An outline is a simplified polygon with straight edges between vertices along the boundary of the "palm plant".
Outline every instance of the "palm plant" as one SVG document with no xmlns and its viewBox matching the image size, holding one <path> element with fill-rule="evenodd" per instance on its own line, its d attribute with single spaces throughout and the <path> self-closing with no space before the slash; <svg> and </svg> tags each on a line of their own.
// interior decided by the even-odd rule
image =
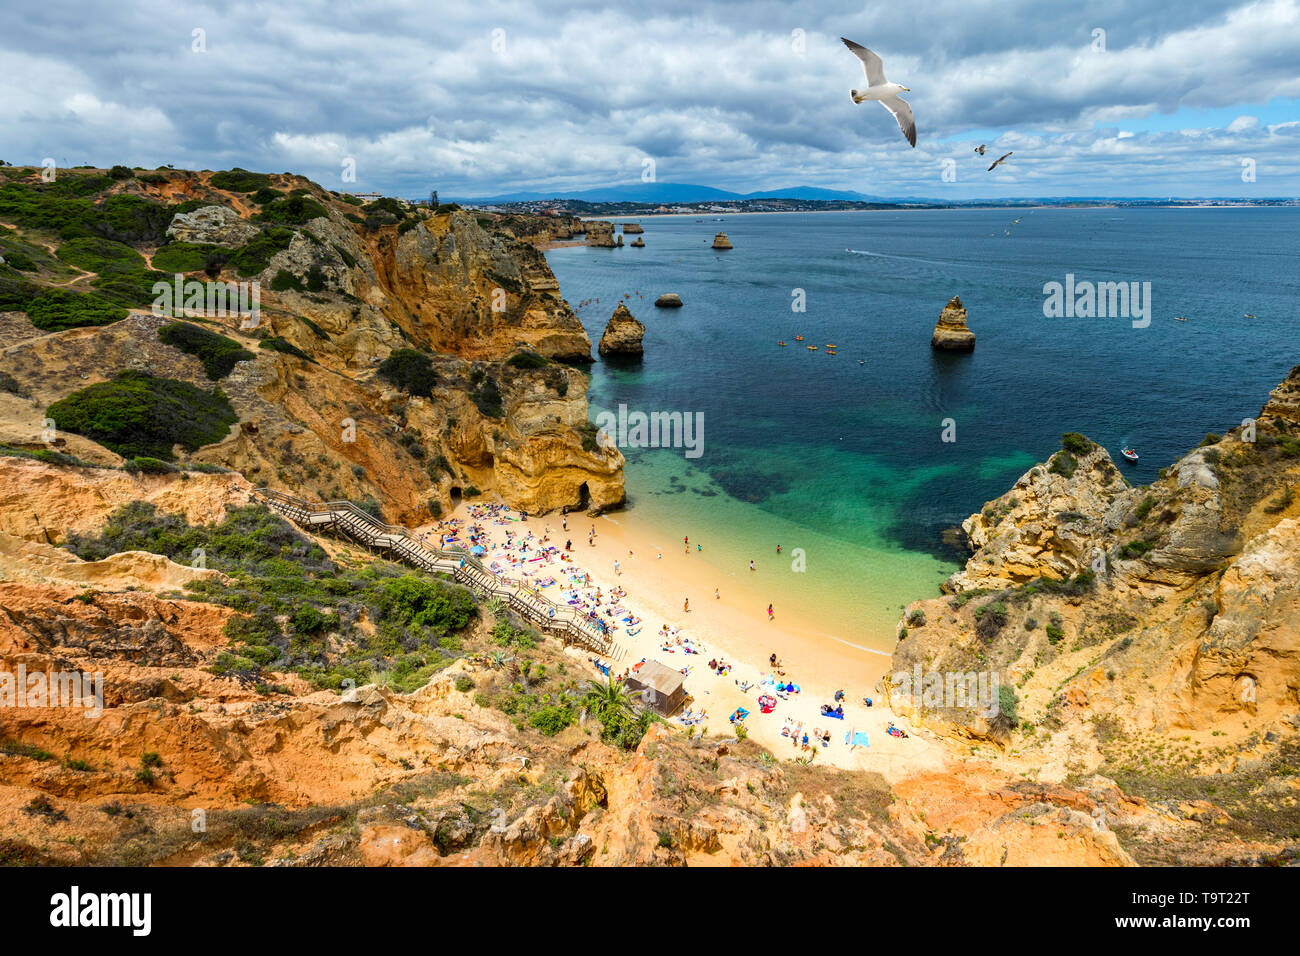
<svg viewBox="0 0 1300 956">
<path fill-rule="evenodd" d="M 618 717 L 635 718 L 634 701 L 639 702 L 642 695 L 641 691 L 630 692 L 625 685 L 607 677 L 605 681 L 593 681 L 587 683 L 583 703 L 586 710 L 604 718 Z"/>
</svg>

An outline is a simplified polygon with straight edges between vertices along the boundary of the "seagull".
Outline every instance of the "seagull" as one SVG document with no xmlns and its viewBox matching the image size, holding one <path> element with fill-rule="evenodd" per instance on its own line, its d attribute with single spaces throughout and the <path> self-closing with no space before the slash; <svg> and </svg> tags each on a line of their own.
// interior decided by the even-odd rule
<svg viewBox="0 0 1300 956">
<path fill-rule="evenodd" d="M 974 149 L 975 152 L 982 156 L 986 153 L 986 144 L 982 144 Z"/>
<path fill-rule="evenodd" d="M 913 148 L 916 144 L 916 129 L 911 107 L 897 95 L 902 92 L 910 92 L 909 88 L 888 81 L 885 76 L 881 58 L 870 50 L 841 36 L 843 43 L 862 61 L 868 84 L 865 90 L 851 89 L 851 97 L 855 103 L 871 100 L 879 101 L 896 119 L 904 136 Z"/>
<path fill-rule="evenodd" d="M 1009 152 L 995 161 L 988 167 L 988 171 L 991 171 L 998 166 L 1002 164 L 1014 153 Z"/>
</svg>

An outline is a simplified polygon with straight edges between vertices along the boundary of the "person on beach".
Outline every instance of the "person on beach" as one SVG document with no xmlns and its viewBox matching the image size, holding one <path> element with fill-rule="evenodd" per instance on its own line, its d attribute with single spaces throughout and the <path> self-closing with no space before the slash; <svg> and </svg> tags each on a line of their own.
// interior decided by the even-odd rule
<svg viewBox="0 0 1300 956">
<path fill-rule="evenodd" d="M 690 610 L 689 605 L 689 599 L 687 598 L 684 602 L 684 612 L 689 613 Z"/>
<path fill-rule="evenodd" d="M 751 559 L 749 562 L 749 570 L 752 572 L 756 570 L 755 566 L 755 562 Z"/>
<path fill-rule="evenodd" d="M 614 562 L 614 571 L 616 576 L 621 574 L 619 562 L 616 559 Z"/>
<path fill-rule="evenodd" d="M 774 620 L 774 612 L 773 605 L 769 604 L 767 609 L 767 613 L 770 621 Z"/>
<path fill-rule="evenodd" d="M 567 532 L 567 516 L 562 516 L 562 529 Z"/>
<path fill-rule="evenodd" d="M 565 549 L 567 551 L 571 550 L 572 546 L 571 538 L 570 540 L 566 540 Z"/>
<path fill-rule="evenodd" d="M 776 554 L 780 556 L 782 549 L 780 544 L 776 544 Z"/>
<path fill-rule="evenodd" d="M 778 665 L 778 660 L 777 655 L 773 652 L 770 656 L 769 661 L 771 666 L 774 668 Z"/>
<path fill-rule="evenodd" d="M 720 600 L 720 592 L 718 588 L 715 588 L 715 599 Z"/>
</svg>

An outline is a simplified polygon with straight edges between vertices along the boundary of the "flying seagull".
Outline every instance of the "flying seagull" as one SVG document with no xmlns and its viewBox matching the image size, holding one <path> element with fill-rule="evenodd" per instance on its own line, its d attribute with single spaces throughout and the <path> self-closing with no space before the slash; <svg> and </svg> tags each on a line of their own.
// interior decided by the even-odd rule
<svg viewBox="0 0 1300 956">
<path fill-rule="evenodd" d="M 842 37 L 842 41 L 862 62 L 868 83 L 866 90 L 851 89 L 851 97 L 856 104 L 869 100 L 879 101 L 895 118 L 904 136 L 913 148 L 916 144 L 916 129 L 911 107 L 897 95 L 902 92 L 910 92 L 909 88 L 888 81 L 885 76 L 881 58 L 869 49 Z"/>
<path fill-rule="evenodd" d="M 991 171 L 998 166 L 1002 164 L 1014 153 L 1009 152 L 995 161 L 988 167 L 988 171 Z"/>
<path fill-rule="evenodd" d="M 974 149 L 975 152 L 982 156 L 986 153 L 986 144 L 982 144 Z"/>
</svg>

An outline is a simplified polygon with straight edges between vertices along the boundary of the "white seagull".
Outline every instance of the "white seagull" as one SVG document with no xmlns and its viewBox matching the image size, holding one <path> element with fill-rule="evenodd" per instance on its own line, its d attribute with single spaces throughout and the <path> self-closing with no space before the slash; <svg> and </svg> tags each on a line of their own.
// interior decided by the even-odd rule
<svg viewBox="0 0 1300 956">
<path fill-rule="evenodd" d="M 1014 153 L 1009 152 L 993 162 L 987 170 L 991 171 L 998 166 L 1002 164 Z"/>
<path fill-rule="evenodd" d="M 911 108 L 898 94 L 902 92 L 911 92 L 909 88 L 888 81 L 885 76 L 881 58 L 869 49 L 842 37 L 842 41 L 862 62 L 868 83 L 866 90 L 851 89 L 851 97 L 856 104 L 869 100 L 879 101 L 895 118 L 903 134 L 913 148 L 916 144 L 916 128 Z"/>
<path fill-rule="evenodd" d="M 975 152 L 982 156 L 986 153 L 986 145 L 982 144 L 975 148 L 974 149 Z"/>
</svg>

